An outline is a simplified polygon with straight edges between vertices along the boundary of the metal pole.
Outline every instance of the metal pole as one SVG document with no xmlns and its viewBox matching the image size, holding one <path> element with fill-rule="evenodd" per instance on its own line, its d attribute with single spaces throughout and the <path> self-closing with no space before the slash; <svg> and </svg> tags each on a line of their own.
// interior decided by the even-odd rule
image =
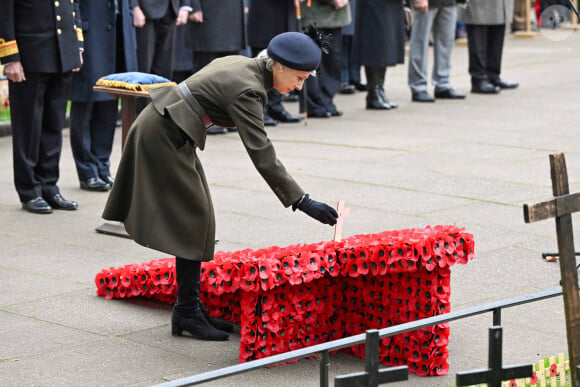
<svg viewBox="0 0 580 387">
<path fill-rule="evenodd" d="M 379 353 L 380 340 L 379 337 L 379 330 L 375 329 L 371 329 L 366 331 L 366 364 L 365 369 L 368 376 L 368 382 L 367 387 L 373 387 L 378 386 L 378 375 Z"/>
<path fill-rule="evenodd" d="M 496 326 L 501 326 L 501 308 L 497 308 L 493 310 L 493 325 Z"/>
<path fill-rule="evenodd" d="M 322 351 L 320 354 L 320 387 L 329 387 L 328 373 L 329 365 L 329 351 Z"/>
</svg>

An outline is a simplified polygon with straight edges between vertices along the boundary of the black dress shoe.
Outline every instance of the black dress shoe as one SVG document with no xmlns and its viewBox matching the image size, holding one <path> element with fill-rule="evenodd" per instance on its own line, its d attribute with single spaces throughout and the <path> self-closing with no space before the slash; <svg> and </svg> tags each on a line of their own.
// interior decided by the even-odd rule
<svg viewBox="0 0 580 387">
<path fill-rule="evenodd" d="M 333 117 L 338 117 L 343 115 L 343 112 L 339 110 L 335 109 L 335 110 L 330 111 L 330 115 Z"/>
<path fill-rule="evenodd" d="M 299 98 L 298 91 L 291 91 L 283 95 L 282 96 L 282 101 L 287 102 L 298 102 L 299 100 Z"/>
<path fill-rule="evenodd" d="M 327 111 L 318 111 L 314 112 L 308 112 L 307 114 L 308 118 L 330 118 L 331 116 L 331 112 Z"/>
<path fill-rule="evenodd" d="M 452 88 L 444 89 L 440 89 L 436 88 L 434 94 L 436 99 L 465 99 L 466 95 L 458 93 Z"/>
<path fill-rule="evenodd" d="M 294 116 L 285 110 L 277 111 L 270 109 L 269 114 L 273 119 L 279 121 L 277 122 L 290 123 L 296 123 L 301 121 L 302 117 L 298 116 Z"/>
<path fill-rule="evenodd" d="M 113 177 L 109 175 L 105 176 L 100 178 L 103 180 L 103 181 L 111 186 L 113 185 L 114 181 Z"/>
<path fill-rule="evenodd" d="M 352 84 L 354 86 L 356 90 L 361 91 L 367 91 L 367 84 L 364 84 L 360 82 L 351 82 L 351 86 Z"/>
<path fill-rule="evenodd" d="M 340 84 L 339 93 L 342 94 L 352 94 L 356 93 L 356 89 L 355 86 L 345 82 L 344 82 Z"/>
<path fill-rule="evenodd" d="M 207 130 L 207 134 L 210 135 L 225 134 L 228 132 L 227 128 L 215 125 L 213 125 Z"/>
<path fill-rule="evenodd" d="M 227 132 L 237 132 L 238 130 L 238 128 L 236 127 L 230 127 L 226 128 L 227 130 Z"/>
<path fill-rule="evenodd" d="M 90 178 L 85 181 L 81 181 L 80 184 L 80 188 L 86 190 L 91 191 L 104 192 L 110 190 L 111 186 L 98 177 L 94 177 Z"/>
<path fill-rule="evenodd" d="M 420 91 L 418 92 L 413 92 L 412 95 L 412 101 L 415 102 L 427 103 L 431 103 L 435 102 L 435 98 L 434 98 L 426 91 Z"/>
<path fill-rule="evenodd" d="M 500 79 L 490 82 L 496 86 L 500 87 L 502 89 L 514 89 L 519 87 L 519 83 L 515 82 L 510 82 Z"/>
<path fill-rule="evenodd" d="M 494 85 L 488 81 L 486 80 L 480 80 L 482 81 L 477 81 L 472 83 L 472 87 L 471 91 L 472 93 L 483 94 L 498 94 L 501 90 L 499 86 Z"/>
<path fill-rule="evenodd" d="M 61 194 L 57 194 L 52 197 L 48 198 L 45 198 L 46 202 L 53 208 L 55 209 L 66 210 L 76 210 L 78 207 L 78 203 L 74 201 L 70 201 L 63 198 Z"/>
<path fill-rule="evenodd" d="M 278 123 L 278 121 L 272 118 L 268 113 L 264 113 L 264 125 L 267 126 L 276 126 Z"/>
<path fill-rule="evenodd" d="M 22 203 L 22 208 L 27 211 L 32 213 L 39 214 L 47 214 L 52 213 L 52 208 L 42 197 L 38 197 L 31 200 Z"/>
</svg>

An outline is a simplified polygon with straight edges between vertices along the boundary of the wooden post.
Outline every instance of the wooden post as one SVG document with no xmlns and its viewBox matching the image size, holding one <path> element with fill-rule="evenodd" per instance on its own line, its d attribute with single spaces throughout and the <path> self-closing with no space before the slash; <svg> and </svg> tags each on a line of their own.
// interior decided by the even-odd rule
<svg viewBox="0 0 580 387">
<path fill-rule="evenodd" d="M 542 36 L 540 32 L 532 31 L 531 24 L 531 0 L 525 0 L 525 23 L 526 27 L 525 31 L 517 31 L 513 33 L 514 38 L 538 38 Z"/>
<path fill-rule="evenodd" d="M 580 382 L 576 379 L 578 361 L 580 360 L 580 301 L 573 236 L 572 219 L 571 213 L 580 211 L 580 196 L 576 194 L 569 195 L 568 179 L 564 153 L 550 154 L 551 177 L 554 200 L 532 205 L 524 205 L 524 216 L 526 223 L 532 222 L 549 218 L 555 218 L 557 235 L 562 288 L 564 304 L 572 386 L 580 387 Z"/>
<path fill-rule="evenodd" d="M 342 231 L 344 219 L 350 215 L 350 210 L 349 208 L 345 208 L 345 201 L 339 201 L 337 207 L 337 211 L 339 216 L 337 222 L 335 226 L 334 235 L 334 241 L 338 242 L 339 241 L 341 240 L 342 236 Z"/>
<path fill-rule="evenodd" d="M 575 249 L 573 238 L 572 217 L 569 212 L 568 214 L 556 217 L 556 226 L 563 292 L 566 320 L 570 364 L 574 365 L 571 369 L 571 375 L 572 385 L 578 387 L 578 382 L 576 379 L 576 368 L 577 362 L 580 358 L 580 302 L 578 284 L 578 273 L 576 267 Z M 551 174 L 553 190 L 553 195 L 556 197 L 569 194 L 568 178 L 564 154 L 560 153 L 550 155 Z"/>
</svg>

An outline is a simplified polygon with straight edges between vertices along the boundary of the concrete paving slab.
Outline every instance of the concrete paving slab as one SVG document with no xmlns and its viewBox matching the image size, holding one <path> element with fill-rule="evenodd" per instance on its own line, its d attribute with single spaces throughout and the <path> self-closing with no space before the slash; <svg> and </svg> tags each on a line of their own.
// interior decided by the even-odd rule
<svg viewBox="0 0 580 387">
<path fill-rule="evenodd" d="M 0 293 L 0 306 L 4 307 L 30 301 L 63 294 L 65 294 L 87 288 L 86 286 L 72 281 L 64 281 L 60 279 L 48 276 L 46 274 L 29 272 L 24 269 L 6 269 L 0 267 L 0 281 L 6 290 Z"/>
<path fill-rule="evenodd" d="M 5 324 L 4 327 L 10 327 L 10 329 L 2 329 L 0 332 L 0 341 L 3 343 L 0 349 L 0 362 L 11 362 L 15 363 L 29 357 L 41 356 L 47 352 L 64 350 L 71 346 L 75 346 L 85 344 L 89 344 L 101 339 L 100 335 L 76 329 L 54 324 L 50 322 L 40 320 L 5 312 L 0 312 L 0 320 Z"/>
<path fill-rule="evenodd" d="M 96 296 L 96 291 L 92 287 L 77 292 L 65 294 L 10 306 L 6 308 L 10 312 L 59 325 L 108 336 L 117 336 L 158 326 L 168 324 L 171 306 L 156 301 L 139 298 L 123 300 L 105 300 L 105 298 Z"/>
</svg>

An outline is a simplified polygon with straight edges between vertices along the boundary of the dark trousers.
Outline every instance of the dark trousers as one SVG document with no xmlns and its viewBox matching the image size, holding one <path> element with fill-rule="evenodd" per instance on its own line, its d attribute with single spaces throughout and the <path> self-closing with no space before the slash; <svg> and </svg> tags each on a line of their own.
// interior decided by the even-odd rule
<svg viewBox="0 0 580 387">
<path fill-rule="evenodd" d="M 503 49 L 506 24 L 498 25 L 480 25 L 466 24 L 466 28 L 468 37 L 469 65 L 469 71 L 473 83 L 482 80 L 495 81 L 499 79 L 501 70 L 502 53 Z"/>
<path fill-rule="evenodd" d="M 360 83 L 360 65 L 354 63 L 353 58 L 353 48 L 354 40 L 352 35 L 343 35 L 342 40 L 341 67 L 341 82 L 352 84 L 356 84 Z"/>
<path fill-rule="evenodd" d="M 176 23 L 176 16 L 171 6 L 169 6 L 166 15 L 160 19 L 147 19 L 145 25 L 140 28 L 136 28 L 137 46 L 137 55 L 139 71 L 158 75 L 168 79 L 172 79 L 174 55 Z"/>
<path fill-rule="evenodd" d="M 330 34 L 334 37 L 331 42 L 332 46 L 328 55 L 322 55 L 321 63 L 316 75 L 308 77 L 306 81 L 307 109 L 308 114 L 322 115 L 328 112 L 332 112 L 336 111 L 336 106 L 332 103 L 340 85 L 341 75 L 341 63 L 342 35 L 341 28 L 325 28 L 320 31 L 326 34 Z"/>
<path fill-rule="evenodd" d="M 14 183 L 21 202 L 29 201 L 39 196 L 46 197 L 51 197 L 58 193 L 59 164 L 62 146 L 62 134 L 66 113 L 66 105 L 72 81 L 72 72 L 60 74 L 27 73 L 25 82 L 9 82 L 9 92 L 10 98 L 13 152 Z"/>
<path fill-rule="evenodd" d="M 113 100 L 90 102 L 72 102 L 70 117 L 70 137 L 72 150 L 79 180 L 85 181 L 93 177 L 102 177 L 110 176 L 110 161 L 118 111 L 118 100 Z"/>
</svg>

